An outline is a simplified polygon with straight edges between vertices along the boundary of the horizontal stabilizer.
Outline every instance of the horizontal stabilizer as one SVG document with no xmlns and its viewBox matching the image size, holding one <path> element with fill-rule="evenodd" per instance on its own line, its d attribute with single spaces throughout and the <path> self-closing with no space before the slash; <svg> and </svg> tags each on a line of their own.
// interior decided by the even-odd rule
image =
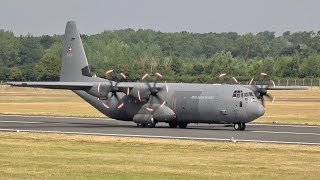
<svg viewBox="0 0 320 180">
<path fill-rule="evenodd" d="M 78 90 L 82 90 L 93 87 L 93 83 L 89 82 L 7 82 L 6 84 L 14 86 L 23 87 L 29 87 L 42 88 L 57 89 L 61 89 Z"/>
</svg>

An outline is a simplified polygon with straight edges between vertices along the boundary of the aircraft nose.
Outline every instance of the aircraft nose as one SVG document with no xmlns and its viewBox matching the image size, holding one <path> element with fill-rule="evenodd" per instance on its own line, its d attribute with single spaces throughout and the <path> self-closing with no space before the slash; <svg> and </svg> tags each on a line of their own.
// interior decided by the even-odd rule
<svg viewBox="0 0 320 180">
<path fill-rule="evenodd" d="M 264 107 L 261 104 L 257 102 L 257 103 L 250 104 L 252 105 L 248 107 L 248 114 L 247 112 L 248 116 L 250 122 L 251 121 L 260 117 L 263 115 L 264 115 L 265 111 Z"/>
<path fill-rule="evenodd" d="M 257 109 L 257 113 L 258 117 L 262 117 L 260 116 L 264 115 L 265 111 L 264 107 L 260 104 L 259 104 Z"/>
</svg>

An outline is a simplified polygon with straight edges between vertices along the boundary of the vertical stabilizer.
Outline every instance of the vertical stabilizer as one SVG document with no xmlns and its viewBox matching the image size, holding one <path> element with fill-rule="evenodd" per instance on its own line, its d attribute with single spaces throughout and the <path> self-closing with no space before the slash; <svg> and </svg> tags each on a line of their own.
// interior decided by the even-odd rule
<svg viewBox="0 0 320 180">
<path fill-rule="evenodd" d="M 78 82 L 83 81 L 81 82 L 89 81 L 93 75 L 90 71 L 87 60 L 79 33 L 78 32 L 76 24 L 74 21 L 69 21 L 66 26 L 64 40 L 64 42 L 62 60 L 61 66 L 60 81 L 69 82 Z"/>
</svg>

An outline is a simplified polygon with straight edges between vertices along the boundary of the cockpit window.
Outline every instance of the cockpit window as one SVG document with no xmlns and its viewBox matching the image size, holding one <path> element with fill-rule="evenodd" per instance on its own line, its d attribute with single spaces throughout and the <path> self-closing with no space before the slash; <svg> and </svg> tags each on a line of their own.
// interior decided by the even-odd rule
<svg viewBox="0 0 320 180">
<path fill-rule="evenodd" d="M 233 92 L 233 96 L 231 97 L 236 98 L 244 97 L 243 91 L 241 90 L 237 90 Z"/>
<path fill-rule="evenodd" d="M 251 92 L 249 92 L 250 97 L 251 96 L 253 96 L 255 95 Z"/>
<path fill-rule="evenodd" d="M 247 91 L 245 94 L 244 92 L 244 97 L 248 97 L 249 95 L 249 93 Z"/>
</svg>

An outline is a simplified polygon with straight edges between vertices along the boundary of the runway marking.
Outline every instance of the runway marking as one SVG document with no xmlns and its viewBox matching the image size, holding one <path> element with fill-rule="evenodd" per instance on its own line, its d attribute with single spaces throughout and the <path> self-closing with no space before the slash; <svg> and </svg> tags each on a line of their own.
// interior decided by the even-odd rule
<svg viewBox="0 0 320 180">
<path fill-rule="evenodd" d="M 281 132 L 273 131 L 246 131 L 249 132 L 258 133 L 262 133 L 279 134 L 286 134 L 303 135 L 313 135 L 320 136 L 320 134 L 318 133 L 307 133 L 291 132 L 283 132 L 279 131 Z M 26 121 L 0 121 L 0 123 L 10 123 L 27 124 L 59 124 L 63 125 L 66 124 L 70 124 L 70 123 L 54 122 L 42 122 Z"/>
<path fill-rule="evenodd" d="M 151 138 L 172 139 L 194 140 L 199 140 L 216 141 L 220 141 L 239 142 L 247 142 L 266 143 L 285 144 L 290 144 L 309 145 L 320 145 L 320 143 L 296 142 L 278 141 L 272 141 L 256 140 L 252 140 L 232 139 L 214 138 L 210 138 L 190 137 L 185 137 L 167 136 L 163 136 L 147 135 L 143 135 L 123 134 L 113 134 L 99 133 L 95 133 L 75 132 L 70 132 L 56 131 L 52 131 L 32 130 L 28 130 L 8 129 L 0 129 L 0 131 L 19 132 L 25 132 L 44 133 L 48 133 L 67 134 L 86 135 L 106 136 L 128 137 L 132 137 Z"/>
<path fill-rule="evenodd" d="M 23 115 L 5 114 L 0 114 L 0 118 L 1 116 L 6 117 L 22 117 L 39 118 L 45 118 L 62 119 L 77 119 L 86 120 L 90 119 L 106 121 L 119 121 L 111 118 L 107 118 L 89 117 L 82 117 L 64 116 L 54 116 L 36 115 Z M 297 127 L 314 128 L 320 128 L 320 126 L 318 125 L 302 125 L 284 124 L 270 124 L 264 123 L 260 124 L 252 123 L 253 124 L 247 123 L 248 126 L 262 126 L 279 127 Z"/>
<path fill-rule="evenodd" d="M 52 116 L 36 115 L 15 115 L 5 114 L 1 114 L 0 117 L 2 116 L 5 117 L 22 117 L 39 118 L 44 118 L 61 119 L 78 119 L 85 120 L 89 119 L 100 120 L 109 120 L 107 121 L 111 120 L 116 121 L 115 119 L 109 118 L 106 117 L 106 118 L 89 117 L 81 117 L 65 116 Z"/>
<path fill-rule="evenodd" d="M 281 132 L 273 131 L 248 131 L 251 132 L 260 133 L 264 133 L 279 134 L 287 134 L 302 135 L 315 135 L 320 136 L 320 134 L 318 133 L 306 133 L 292 132 L 283 132 L 279 131 Z"/>
<path fill-rule="evenodd" d="M 308 127 L 315 128 L 320 128 L 320 126 L 318 125 L 304 125 L 300 124 L 302 125 L 296 124 L 297 125 L 291 124 L 268 124 L 264 123 L 260 124 L 261 123 L 257 124 L 259 123 L 255 124 L 257 123 L 248 124 L 250 123 L 246 124 L 246 125 L 251 126 L 263 126 L 278 127 L 305 127 L 310 128 Z"/>
</svg>

